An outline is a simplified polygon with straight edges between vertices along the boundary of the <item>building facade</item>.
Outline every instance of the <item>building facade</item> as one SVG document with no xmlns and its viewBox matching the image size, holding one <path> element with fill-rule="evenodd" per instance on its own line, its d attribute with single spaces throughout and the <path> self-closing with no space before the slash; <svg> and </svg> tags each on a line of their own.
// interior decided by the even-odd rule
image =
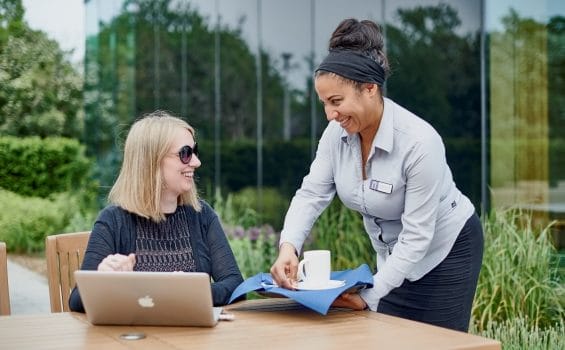
<svg viewBox="0 0 565 350">
<path fill-rule="evenodd" d="M 199 186 L 204 196 L 210 198 L 217 188 L 226 193 L 252 188 L 257 192 L 257 211 L 267 204 L 266 191 L 276 191 L 286 202 L 301 183 L 316 149 L 317 141 L 327 122 L 312 86 L 312 72 L 326 54 L 329 37 L 339 22 L 345 18 L 370 19 L 380 24 L 385 32 L 387 53 L 393 71 L 385 86 L 386 95 L 431 123 L 445 139 L 448 160 L 458 187 L 470 197 L 480 212 L 496 207 L 517 206 L 534 211 L 536 220 L 545 223 L 552 219 L 565 220 L 565 5 L 559 0 L 530 1 L 524 0 L 353 0 L 346 2 L 335 0 L 192 0 L 120 1 L 86 0 L 85 112 L 87 133 L 83 139 L 99 164 L 98 176 L 103 185 L 110 185 L 116 173 L 125 129 L 140 115 L 158 109 L 164 109 L 189 121 L 196 129 L 202 152 Z"/>
</svg>

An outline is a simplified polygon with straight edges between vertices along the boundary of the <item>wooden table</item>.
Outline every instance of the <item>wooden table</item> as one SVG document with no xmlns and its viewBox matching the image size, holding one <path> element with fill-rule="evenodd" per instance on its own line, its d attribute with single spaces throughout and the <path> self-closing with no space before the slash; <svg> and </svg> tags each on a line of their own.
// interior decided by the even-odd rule
<svg viewBox="0 0 565 350">
<path fill-rule="evenodd" d="M 125 348 L 146 349 L 241 349 L 249 350 L 262 349 L 349 349 L 374 348 L 399 350 L 404 349 L 500 349 L 500 343 L 493 340 L 368 311 L 354 311 L 342 309 L 332 309 L 325 317 L 286 299 L 279 298 L 245 301 L 229 306 L 229 311 L 235 315 L 235 321 L 222 321 L 214 328 L 184 327 L 91 326 L 82 313 L 58 313 L 37 315 L 5 316 L 0 317 L 0 349 L 121 349 Z M 122 340 L 120 334 L 142 331 L 146 337 L 140 340 Z"/>
</svg>

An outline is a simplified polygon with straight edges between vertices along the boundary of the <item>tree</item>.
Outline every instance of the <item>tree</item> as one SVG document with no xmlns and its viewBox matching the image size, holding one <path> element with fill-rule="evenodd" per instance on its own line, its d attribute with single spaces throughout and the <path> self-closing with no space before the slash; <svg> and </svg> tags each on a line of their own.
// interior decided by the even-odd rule
<svg viewBox="0 0 565 350">
<path fill-rule="evenodd" d="M 455 32 L 461 22 L 456 11 L 448 5 L 442 4 L 436 6 L 418 7 L 407 10 L 398 10 L 400 26 L 387 25 L 387 47 L 393 73 L 387 84 L 388 95 L 433 125 L 442 136 L 480 138 L 480 61 L 478 27 L 476 34 L 459 35 Z"/>
<path fill-rule="evenodd" d="M 0 48 L 4 46 L 8 39 L 8 35 L 21 32 L 25 25 L 23 21 L 23 17 L 24 11 L 23 6 L 20 0 L 0 0 Z"/>
<path fill-rule="evenodd" d="M 209 19 L 198 13 L 190 2 L 131 0 L 125 2 L 120 13 L 105 23 L 101 23 L 96 34 L 87 38 L 85 64 L 85 126 L 88 131 L 84 140 L 90 155 L 96 156 L 100 172 L 98 176 L 103 184 L 110 184 L 116 175 L 120 152 L 116 140 L 123 140 L 126 130 L 137 117 L 157 109 L 165 109 L 190 122 L 196 129 L 201 140 L 214 140 L 216 108 L 219 101 L 221 121 L 220 136 L 224 143 L 238 140 L 255 140 L 257 133 L 257 55 L 243 38 L 241 26 L 245 24 L 245 18 L 241 18 L 238 25 L 233 28 Z M 266 139 L 281 139 L 282 115 L 283 78 L 275 68 L 273 60 L 267 52 L 261 52 L 263 102 L 263 134 Z M 220 41 L 219 61 L 220 99 L 216 101 L 215 90 L 216 64 L 215 39 Z"/>
<path fill-rule="evenodd" d="M 2 0 L 0 4 L 3 9 L 0 13 L 0 135 L 26 136 L 37 135 L 42 137 L 51 136 L 80 137 L 82 130 L 82 78 L 68 61 L 66 55 L 55 41 L 48 39 L 44 33 L 30 29 L 23 19 L 23 9 L 20 0 Z"/>
</svg>

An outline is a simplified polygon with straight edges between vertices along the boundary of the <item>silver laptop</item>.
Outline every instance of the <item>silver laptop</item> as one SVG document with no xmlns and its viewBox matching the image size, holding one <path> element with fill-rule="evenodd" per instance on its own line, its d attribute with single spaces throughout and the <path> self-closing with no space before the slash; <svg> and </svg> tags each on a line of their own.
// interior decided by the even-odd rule
<svg viewBox="0 0 565 350">
<path fill-rule="evenodd" d="M 170 272 L 108 272 L 77 270 L 74 274 L 88 320 L 95 325 L 146 325 L 169 326 L 206 326 L 211 327 L 217 324 L 222 309 L 218 307 L 213 307 L 210 279 L 209 274 L 197 272 L 186 273 Z"/>
</svg>

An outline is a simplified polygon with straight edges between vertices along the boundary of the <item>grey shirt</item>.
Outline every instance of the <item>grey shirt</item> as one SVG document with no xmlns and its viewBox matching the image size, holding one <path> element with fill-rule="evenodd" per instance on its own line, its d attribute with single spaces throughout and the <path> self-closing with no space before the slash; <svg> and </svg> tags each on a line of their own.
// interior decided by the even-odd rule
<svg viewBox="0 0 565 350">
<path fill-rule="evenodd" d="M 446 161 L 445 150 L 441 137 L 428 123 L 385 97 L 383 116 L 365 167 L 367 179 L 363 181 L 360 138 L 358 134 L 349 135 L 334 121 L 329 123 L 320 139 L 317 152 L 309 173 L 304 179 L 301 188 L 296 192 L 286 216 L 280 242 L 290 242 L 299 252 L 314 222 L 331 201 L 336 192 L 346 206 L 361 213 L 366 231 L 377 254 L 378 271 L 374 277 L 374 288 L 362 291 L 361 296 L 372 310 L 376 310 L 379 300 L 393 289 L 401 285 L 404 279 L 417 280 L 437 266 L 448 254 L 465 222 L 475 212 L 472 203 L 456 187 Z"/>
</svg>

